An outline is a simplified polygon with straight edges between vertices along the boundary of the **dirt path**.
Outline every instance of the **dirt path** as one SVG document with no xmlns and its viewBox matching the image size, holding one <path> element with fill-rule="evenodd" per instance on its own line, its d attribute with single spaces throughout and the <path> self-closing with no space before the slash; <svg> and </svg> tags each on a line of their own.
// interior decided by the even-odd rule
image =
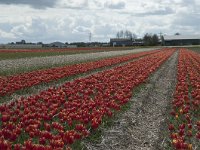
<svg viewBox="0 0 200 150">
<path fill-rule="evenodd" d="M 145 88 L 140 91 L 136 96 L 132 98 L 131 103 L 131 108 L 124 113 L 118 116 L 112 127 L 103 131 L 102 139 L 100 143 L 96 144 L 92 143 L 84 143 L 88 150 L 163 150 L 164 146 L 163 144 L 165 140 L 164 136 L 161 133 L 166 120 L 167 111 L 167 107 L 170 101 L 169 100 L 172 95 L 175 86 L 176 78 L 176 69 L 178 53 L 177 51 L 167 62 L 163 64 L 159 70 L 153 74 Z"/>
</svg>

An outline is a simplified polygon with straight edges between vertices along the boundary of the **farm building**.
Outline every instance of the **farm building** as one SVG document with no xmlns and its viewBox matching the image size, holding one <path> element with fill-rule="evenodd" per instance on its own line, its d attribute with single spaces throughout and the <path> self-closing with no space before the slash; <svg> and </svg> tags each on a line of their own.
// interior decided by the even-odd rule
<svg viewBox="0 0 200 150">
<path fill-rule="evenodd" d="M 129 46 L 133 45 L 133 43 L 132 39 L 128 38 L 111 38 L 110 41 L 110 45 L 113 46 Z"/>
<path fill-rule="evenodd" d="M 62 48 L 66 47 L 66 45 L 64 43 L 60 42 L 54 42 L 52 43 L 44 45 L 47 47 L 51 47 Z"/>
<path fill-rule="evenodd" d="M 142 39 L 136 39 L 134 40 L 130 38 L 111 38 L 110 41 L 110 46 L 114 46 L 112 47 L 117 46 L 143 46 L 144 44 L 144 43 Z"/>
<path fill-rule="evenodd" d="M 174 46 L 189 45 L 200 45 L 200 35 L 189 35 L 191 36 L 187 35 L 188 36 L 184 35 L 175 35 L 171 36 L 164 36 L 164 39 L 163 44 L 167 46 Z"/>
</svg>

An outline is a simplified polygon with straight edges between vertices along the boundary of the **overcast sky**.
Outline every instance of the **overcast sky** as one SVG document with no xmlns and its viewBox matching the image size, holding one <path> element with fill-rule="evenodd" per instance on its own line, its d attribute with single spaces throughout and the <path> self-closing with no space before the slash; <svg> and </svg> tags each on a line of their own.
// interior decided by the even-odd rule
<svg viewBox="0 0 200 150">
<path fill-rule="evenodd" d="M 109 41 L 109 38 L 115 37 L 118 30 L 129 30 L 136 34 L 138 37 L 142 37 L 146 33 L 158 33 L 162 32 L 163 34 L 172 35 L 177 32 L 184 34 L 200 34 L 200 0 L 124 0 L 0 0 L 0 43 L 15 42 L 24 39 L 28 42 L 36 42 L 41 41 L 45 43 L 49 42 L 58 41 L 65 42 L 82 41 L 86 42 L 89 41 L 89 33 L 92 32 L 92 41 Z"/>
</svg>

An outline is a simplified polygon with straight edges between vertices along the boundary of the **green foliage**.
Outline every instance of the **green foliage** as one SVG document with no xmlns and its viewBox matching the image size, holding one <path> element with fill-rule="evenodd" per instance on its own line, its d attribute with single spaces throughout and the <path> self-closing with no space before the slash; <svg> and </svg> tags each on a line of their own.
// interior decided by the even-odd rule
<svg viewBox="0 0 200 150">
<path fill-rule="evenodd" d="M 200 53 L 200 46 L 193 46 L 195 47 L 191 47 L 187 48 L 198 53 Z"/>
</svg>

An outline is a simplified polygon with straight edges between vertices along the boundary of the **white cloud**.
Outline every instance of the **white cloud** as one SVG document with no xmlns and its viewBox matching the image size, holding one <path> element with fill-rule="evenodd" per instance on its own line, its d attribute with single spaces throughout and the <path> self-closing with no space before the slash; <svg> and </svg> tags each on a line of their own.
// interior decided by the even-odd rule
<svg viewBox="0 0 200 150">
<path fill-rule="evenodd" d="M 0 37 L 6 39 L 15 39 L 16 38 L 14 34 L 10 33 L 0 30 Z"/>
</svg>

